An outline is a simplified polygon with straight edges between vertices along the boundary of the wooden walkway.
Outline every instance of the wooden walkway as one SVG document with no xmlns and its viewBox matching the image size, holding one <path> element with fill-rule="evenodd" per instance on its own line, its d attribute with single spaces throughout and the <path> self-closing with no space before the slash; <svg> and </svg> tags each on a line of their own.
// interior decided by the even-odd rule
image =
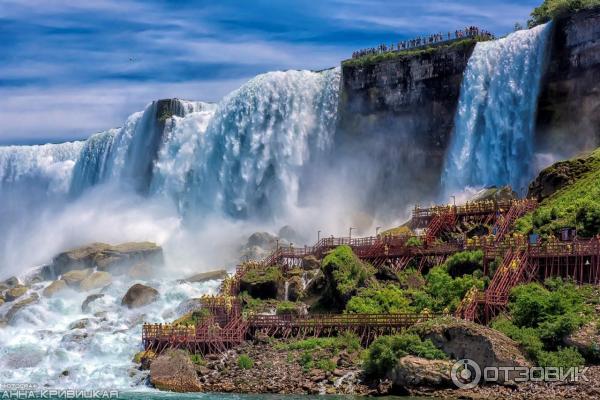
<svg viewBox="0 0 600 400">
<path fill-rule="evenodd" d="M 177 326 L 166 324 L 144 324 L 142 330 L 142 340 L 145 350 L 158 353 L 171 348 L 184 349 L 193 353 L 205 354 L 222 352 L 241 343 L 245 340 L 254 338 L 260 335 L 285 339 L 291 337 L 297 338 L 334 336 L 344 332 L 354 332 L 365 346 L 380 335 L 392 334 L 420 322 L 443 316 L 446 314 L 423 313 L 417 314 L 404 313 L 402 314 L 319 314 L 297 315 L 251 315 L 245 318 L 240 314 L 232 314 L 226 321 L 219 323 L 214 318 L 210 318 L 194 326 Z"/>
</svg>

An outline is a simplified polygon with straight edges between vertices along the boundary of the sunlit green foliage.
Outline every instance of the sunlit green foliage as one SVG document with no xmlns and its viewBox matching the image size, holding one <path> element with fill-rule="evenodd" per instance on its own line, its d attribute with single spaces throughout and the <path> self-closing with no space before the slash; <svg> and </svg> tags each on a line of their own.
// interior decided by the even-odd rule
<svg viewBox="0 0 600 400">
<path fill-rule="evenodd" d="M 327 298 L 332 300 L 343 306 L 357 291 L 359 288 L 364 286 L 368 279 L 374 275 L 375 271 L 373 267 L 359 259 L 353 252 L 349 246 L 344 245 L 336 248 L 322 260 L 322 269 L 327 279 L 327 286 L 326 290 Z"/>
<path fill-rule="evenodd" d="M 429 340 L 422 341 L 419 336 L 415 334 L 404 333 L 392 336 L 384 336 L 380 337 L 373 342 L 368 349 L 367 357 L 364 363 L 365 372 L 369 375 L 375 377 L 385 377 L 388 372 L 396 365 L 399 359 L 405 356 L 410 355 L 428 359 L 447 359 L 447 355 L 439 349 Z"/>
<path fill-rule="evenodd" d="M 532 11 L 530 19 L 527 24 L 531 27 L 547 22 L 554 18 L 573 12 L 600 5 L 600 0 L 545 0 L 541 5 Z"/>
<path fill-rule="evenodd" d="M 346 306 L 345 311 L 349 313 L 368 313 L 372 314 L 399 313 L 414 312 L 414 310 L 410 305 L 410 301 L 405 295 L 402 289 L 395 284 L 389 284 L 379 288 L 364 288 L 359 290 L 358 294 L 350 299 Z"/>
</svg>

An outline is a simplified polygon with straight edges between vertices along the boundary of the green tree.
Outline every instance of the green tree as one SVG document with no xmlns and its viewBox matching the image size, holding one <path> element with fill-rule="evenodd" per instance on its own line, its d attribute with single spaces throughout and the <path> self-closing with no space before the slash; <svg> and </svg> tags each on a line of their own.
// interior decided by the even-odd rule
<svg viewBox="0 0 600 400">
<path fill-rule="evenodd" d="M 589 8 L 600 5 L 600 0 L 545 0 L 541 5 L 532 11 L 530 19 L 527 24 L 531 27 L 548 22 L 552 19 L 568 13 L 578 11 L 582 9 Z"/>
</svg>

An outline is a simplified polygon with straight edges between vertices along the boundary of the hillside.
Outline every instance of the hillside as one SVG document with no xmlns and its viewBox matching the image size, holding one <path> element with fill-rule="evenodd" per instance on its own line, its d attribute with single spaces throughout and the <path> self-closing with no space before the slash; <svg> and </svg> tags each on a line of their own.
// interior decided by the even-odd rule
<svg viewBox="0 0 600 400">
<path fill-rule="evenodd" d="M 563 228 L 576 228 L 580 236 L 588 237 L 600 234 L 600 148 L 593 152 L 570 160 L 559 162 L 543 170 L 529 188 L 529 195 L 542 200 L 540 207 L 534 212 L 524 217 L 518 221 L 516 230 L 522 233 L 534 232 L 546 236 Z"/>
</svg>

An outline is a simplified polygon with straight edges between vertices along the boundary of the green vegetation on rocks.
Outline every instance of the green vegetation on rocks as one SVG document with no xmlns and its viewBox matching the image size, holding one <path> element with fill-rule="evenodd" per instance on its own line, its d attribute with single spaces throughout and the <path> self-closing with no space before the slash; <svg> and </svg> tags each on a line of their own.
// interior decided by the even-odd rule
<svg viewBox="0 0 600 400">
<path fill-rule="evenodd" d="M 364 363 L 365 372 L 370 376 L 384 378 L 397 364 L 399 359 L 407 355 L 411 355 L 427 359 L 448 359 L 447 355 L 439 349 L 429 340 L 423 341 L 418 335 L 409 333 L 404 333 L 396 335 L 380 337 L 373 342 L 368 349 L 366 359 Z"/>
<path fill-rule="evenodd" d="M 574 12 L 584 9 L 594 7 L 600 5 L 600 0 L 545 0 L 540 6 L 534 9 L 528 22 L 529 27 L 531 27 L 548 22 L 552 19 Z"/>
<path fill-rule="evenodd" d="M 359 288 L 363 287 L 367 282 L 375 273 L 375 269 L 370 265 L 360 260 L 353 252 L 349 246 L 344 245 L 336 248 L 322 260 L 322 269 L 327 280 L 326 297 L 342 308 L 343 308 L 347 301 L 357 292 Z"/>
<path fill-rule="evenodd" d="M 465 38 L 467 39 L 457 40 L 443 44 L 432 45 L 415 49 L 410 49 L 398 51 L 393 51 L 375 54 L 369 54 L 358 58 L 346 60 L 342 63 L 342 66 L 347 67 L 360 67 L 391 60 L 402 60 L 417 56 L 430 55 L 442 50 L 467 47 L 473 45 L 478 41 L 484 40 L 484 38 Z"/>
<path fill-rule="evenodd" d="M 239 368 L 247 370 L 252 369 L 254 365 L 254 361 L 248 356 L 249 355 L 243 354 L 238 357 L 238 361 L 237 361 Z"/>
<path fill-rule="evenodd" d="M 545 199 L 535 211 L 518 220 L 516 224 L 516 230 L 526 234 L 532 232 L 545 236 L 555 235 L 561 228 L 576 228 L 580 236 L 593 236 L 600 233 L 600 148 L 592 153 L 580 159 L 585 161 L 586 172 L 571 177 L 572 183 L 561 188 Z M 558 168 L 559 163 L 544 170 L 540 175 L 552 173 L 548 171 Z"/>
<path fill-rule="evenodd" d="M 508 310 L 510 319 L 502 315 L 492 323 L 492 327 L 502 332 L 516 341 L 526 350 L 530 358 L 534 360 L 539 366 L 576 366 L 584 364 L 583 358 L 575 348 L 563 348 L 564 339 L 590 319 L 592 309 L 586 299 L 587 289 L 578 287 L 571 283 L 566 283 L 558 279 L 551 279 L 546 281 L 546 288 L 538 283 L 534 283 L 518 286 L 512 290 Z"/>
<path fill-rule="evenodd" d="M 414 308 L 410 304 L 410 299 L 405 295 L 404 291 L 395 284 L 389 284 L 378 288 L 363 288 L 358 291 L 358 294 L 350 299 L 346 306 L 345 311 L 349 313 L 367 313 L 374 314 L 397 313 L 406 313 L 414 312 Z"/>
</svg>

